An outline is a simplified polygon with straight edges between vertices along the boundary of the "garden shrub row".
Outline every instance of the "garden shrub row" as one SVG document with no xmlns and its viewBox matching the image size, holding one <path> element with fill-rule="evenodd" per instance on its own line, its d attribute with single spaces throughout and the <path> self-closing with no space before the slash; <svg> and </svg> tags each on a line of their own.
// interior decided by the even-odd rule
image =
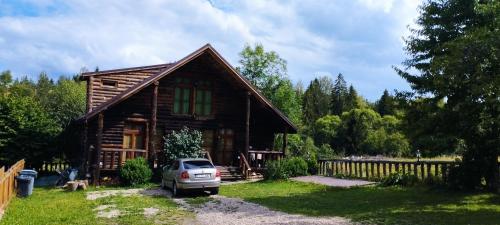
<svg viewBox="0 0 500 225">
<path fill-rule="evenodd" d="M 280 160 L 271 161 L 266 164 L 267 168 L 264 174 L 264 178 L 267 180 L 287 179 L 293 177 L 307 175 L 308 169 L 308 164 L 303 158 L 297 157 L 291 157 Z"/>
</svg>

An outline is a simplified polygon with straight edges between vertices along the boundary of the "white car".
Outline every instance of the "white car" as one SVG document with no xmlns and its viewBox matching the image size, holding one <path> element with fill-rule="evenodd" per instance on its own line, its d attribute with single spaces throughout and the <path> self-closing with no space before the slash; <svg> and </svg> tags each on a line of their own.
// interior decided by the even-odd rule
<svg viewBox="0 0 500 225">
<path fill-rule="evenodd" d="M 183 190 L 208 190 L 213 195 L 218 194 L 221 180 L 220 172 L 216 168 L 209 160 L 198 158 L 186 158 L 175 160 L 170 166 L 166 166 L 163 168 L 161 184 L 162 188 L 171 188 L 174 197 L 179 195 Z"/>
</svg>

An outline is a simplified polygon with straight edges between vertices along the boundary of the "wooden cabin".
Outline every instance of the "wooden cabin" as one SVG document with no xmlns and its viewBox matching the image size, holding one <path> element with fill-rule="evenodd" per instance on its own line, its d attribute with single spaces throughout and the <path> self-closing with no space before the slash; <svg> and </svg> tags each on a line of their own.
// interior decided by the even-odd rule
<svg viewBox="0 0 500 225">
<path fill-rule="evenodd" d="M 83 126 L 82 151 L 85 159 L 84 168 L 97 182 L 103 173 L 115 173 L 126 160 L 138 157 L 146 157 L 154 168 L 162 165 L 163 136 L 174 130 L 180 129 L 184 126 L 203 132 L 203 147 L 208 158 L 222 168 L 223 178 L 232 178 L 236 175 L 246 178 L 265 167 L 265 161 L 282 157 L 286 146 L 286 133 L 295 133 L 297 129 L 288 118 L 276 108 L 246 79 L 237 72 L 211 45 L 207 44 L 177 62 L 157 65 L 83 73 L 81 78 L 87 82 L 87 113 L 80 120 Z M 281 133 L 284 137 L 279 149 L 275 149 L 275 135 Z"/>
</svg>

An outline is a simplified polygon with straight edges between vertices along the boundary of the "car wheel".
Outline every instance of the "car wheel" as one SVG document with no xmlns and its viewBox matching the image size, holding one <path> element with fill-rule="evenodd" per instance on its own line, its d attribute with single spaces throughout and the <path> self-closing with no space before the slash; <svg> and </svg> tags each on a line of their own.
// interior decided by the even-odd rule
<svg viewBox="0 0 500 225">
<path fill-rule="evenodd" d="M 178 197 L 179 194 L 178 191 L 176 182 L 173 182 L 172 187 L 172 197 Z"/>
<path fill-rule="evenodd" d="M 219 192 L 219 188 L 214 188 L 210 190 L 210 194 L 213 195 L 217 195 Z"/>
</svg>

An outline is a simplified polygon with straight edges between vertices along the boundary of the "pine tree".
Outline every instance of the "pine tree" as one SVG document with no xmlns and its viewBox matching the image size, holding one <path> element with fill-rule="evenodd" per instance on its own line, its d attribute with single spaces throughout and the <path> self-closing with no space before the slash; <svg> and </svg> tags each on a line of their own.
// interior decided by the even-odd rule
<svg viewBox="0 0 500 225">
<path fill-rule="evenodd" d="M 346 106 L 345 107 L 347 95 L 348 93 L 346 81 L 344 80 L 343 75 L 339 73 L 336 80 L 332 91 L 331 98 L 331 113 L 335 115 L 341 115 L 344 110 L 345 110 Z"/>
<path fill-rule="evenodd" d="M 475 1 L 457 0 L 428 0 L 421 7 L 421 13 L 416 22 L 418 26 L 406 40 L 406 51 L 410 58 L 404 62 L 406 70 L 397 70 L 400 75 L 409 82 L 417 98 L 426 98 L 431 105 L 443 100 L 444 104 L 435 114 L 440 118 L 437 124 L 430 125 L 439 129 L 444 133 L 463 140 L 465 148 L 462 155 L 462 163 L 459 167 L 454 169 L 457 185 L 472 189 L 482 186 L 482 180 L 486 181 L 487 187 L 495 192 L 500 190 L 500 176 L 498 168 L 498 157 L 500 150 L 500 109 L 499 105 L 500 81 L 500 28 L 500 1 L 494 0 Z"/>
<path fill-rule="evenodd" d="M 387 90 L 384 90 L 383 94 L 380 99 L 376 104 L 376 109 L 381 116 L 388 115 L 393 115 L 394 113 L 394 101 L 393 96 L 391 96 Z"/>
<path fill-rule="evenodd" d="M 360 102 L 360 98 L 357 93 L 357 92 L 353 86 L 354 85 L 350 85 L 346 98 L 345 105 L 345 110 L 343 111 L 349 111 L 353 109 L 360 108 L 362 104 Z"/>
<path fill-rule="evenodd" d="M 317 119 L 323 116 L 328 114 L 329 110 L 329 93 L 325 93 L 322 89 L 320 81 L 316 77 L 310 84 L 304 93 L 303 98 L 303 120 L 306 126 L 310 126 L 314 124 Z"/>
</svg>

